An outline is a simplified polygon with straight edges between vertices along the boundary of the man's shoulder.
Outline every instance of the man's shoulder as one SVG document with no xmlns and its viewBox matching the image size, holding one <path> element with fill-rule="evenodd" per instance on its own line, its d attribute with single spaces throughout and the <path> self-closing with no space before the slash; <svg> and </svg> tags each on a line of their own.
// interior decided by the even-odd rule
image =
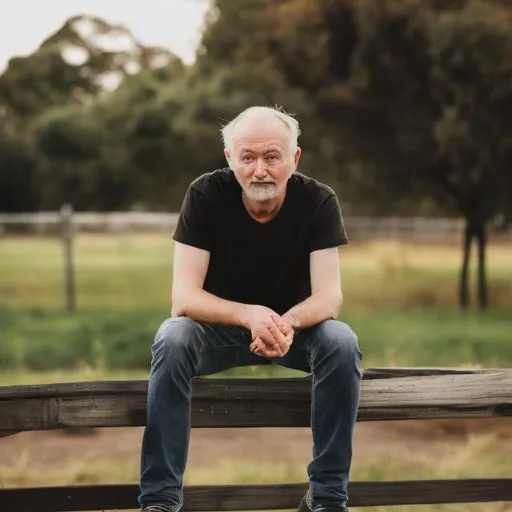
<svg viewBox="0 0 512 512">
<path fill-rule="evenodd" d="M 314 198 L 321 201 L 331 196 L 336 196 L 335 191 L 328 185 L 316 179 L 297 172 L 295 172 L 291 178 L 291 183 L 293 188 L 300 193 L 312 198 Z"/>
<path fill-rule="evenodd" d="M 206 195 L 213 193 L 218 193 L 232 186 L 234 179 L 233 171 L 229 168 L 221 168 L 210 172 L 205 173 L 194 179 L 190 184 L 190 188 L 200 192 Z"/>
</svg>

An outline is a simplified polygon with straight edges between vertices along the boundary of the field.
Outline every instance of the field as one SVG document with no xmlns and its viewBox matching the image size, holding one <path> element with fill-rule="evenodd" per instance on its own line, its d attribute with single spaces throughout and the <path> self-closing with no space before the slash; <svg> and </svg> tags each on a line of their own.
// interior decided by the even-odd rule
<svg viewBox="0 0 512 512">
<path fill-rule="evenodd" d="M 28 237 L 0 238 L 0 385 L 78 380 L 146 378 L 149 361 L 149 348 L 157 325 L 169 314 L 172 277 L 172 242 L 169 235 L 80 235 L 76 240 L 75 257 L 78 312 L 65 313 L 63 258 L 59 239 Z M 487 312 L 460 312 L 456 305 L 457 280 L 461 256 L 458 247 L 420 246 L 388 242 L 372 244 L 352 244 L 340 250 L 345 304 L 340 318 L 351 324 L 359 336 L 366 368 L 378 366 L 457 366 L 510 367 L 512 361 L 512 245 L 492 244 L 488 255 L 491 307 Z M 357 424 L 352 479 L 381 479 L 484 477 L 512 477 L 512 421 L 504 420 L 491 422 L 472 420 Z M 101 429 L 89 432 L 36 432 L 0 439 L 0 486 L 23 486 L 97 482 L 137 482 L 141 429 Z M 310 435 L 307 429 L 194 430 L 186 483 L 244 483 L 305 481 L 305 468 L 311 454 Z M 413 507 L 420 512 L 431 510 L 458 512 L 512 512 L 511 504 L 498 504 Z M 277 367 L 232 370 L 226 375 L 291 375 Z M 404 512 L 411 507 L 377 507 L 376 512 Z"/>
</svg>

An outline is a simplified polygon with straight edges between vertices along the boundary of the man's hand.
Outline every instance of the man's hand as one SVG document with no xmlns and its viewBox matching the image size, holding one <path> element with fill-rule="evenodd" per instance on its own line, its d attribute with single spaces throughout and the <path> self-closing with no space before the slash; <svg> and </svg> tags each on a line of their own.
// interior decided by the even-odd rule
<svg viewBox="0 0 512 512">
<path fill-rule="evenodd" d="M 251 304 L 247 321 L 247 325 L 251 332 L 252 341 L 259 340 L 267 347 L 277 354 L 284 354 L 287 350 L 287 341 L 278 323 L 281 317 L 269 308 Z"/>
<path fill-rule="evenodd" d="M 253 341 L 250 346 L 250 350 L 254 353 L 258 355 L 270 358 L 283 357 L 288 351 L 293 341 L 294 331 L 291 320 L 284 316 L 278 316 L 275 312 L 271 312 L 271 317 L 275 324 L 278 328 L 284 338 L 284 344 L 279 344 L 276 348 L 276 345 L 271 345 L 267 343 L 260 337 L 253 338 Z"/>
</svg>

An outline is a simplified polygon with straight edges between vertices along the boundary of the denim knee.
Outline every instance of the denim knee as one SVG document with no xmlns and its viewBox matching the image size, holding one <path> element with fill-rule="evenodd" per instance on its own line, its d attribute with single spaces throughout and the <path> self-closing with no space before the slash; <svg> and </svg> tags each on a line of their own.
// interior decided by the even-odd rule
<svg viewBox="0 0 512 512">
<path fill-rule="evenodd" d="M 330 358 L 333 358 L 341 364 L 351 362 L 355 359 L 360 361 L 362 358 L 357 336 L 349 325 L 343 322 L 335 320 L 326 320 L 317 326 L 316 339 L 314 343 L 317 347 L 317 351 Z"/>
<path fill-rule="evenodd" d="M 178 317 L 176 318 L 169 318 L 162 323 L 157 332 L 152 347 L 153 365 L 164 360 L 171 362 L 181 362 L 186 359 L 189 359 L 191 352 L 194 352 L 198 344 L 199 323 L 187 317 Z"/>
</svg>

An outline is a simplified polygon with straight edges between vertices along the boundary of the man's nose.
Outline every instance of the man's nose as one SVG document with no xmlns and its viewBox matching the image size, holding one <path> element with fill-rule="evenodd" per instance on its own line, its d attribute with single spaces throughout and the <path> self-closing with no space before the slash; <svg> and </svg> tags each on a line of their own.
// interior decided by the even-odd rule
<svg viewBox="0 0 512 512">
<path fill-rule="evenodd" d="M 255 168 L 254 173 L 255 177 L 259 178 L 263 178 L 265 177 L 267 173 L 266 163 L 263 159 L 258 159 L 255 164 Z"/>
</svg>

